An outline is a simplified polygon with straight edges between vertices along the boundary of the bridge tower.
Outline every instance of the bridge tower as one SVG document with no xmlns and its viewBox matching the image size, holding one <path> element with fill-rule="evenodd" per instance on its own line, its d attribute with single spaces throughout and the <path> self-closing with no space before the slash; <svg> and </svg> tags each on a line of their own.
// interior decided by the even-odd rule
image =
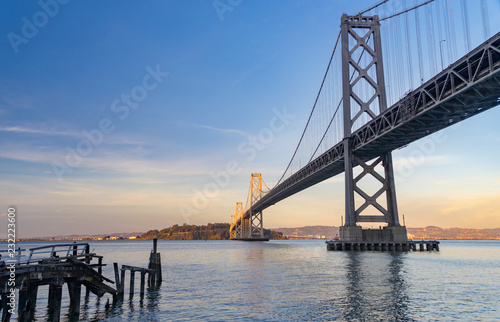
<svg viewBox="0 0 500 322">
<path fill-rule="evenodd" d="M 250 204 L 249 233 L 248 238 L 264 238 L 263 226 L 263 222 L 262 211 L 254 213 L 252 210 L 252 206 L 262 197 L 262 178 L 261 173 L 251 173 L 250 194 Z"/>
<path fill-rule="evenodd" d="M 253 207 L 257 201 L 261 200 L 262 194 L 262 187 L 263 185 L 261 173 L 252 173 L 251 178 L 249 192 L 249 207 L 245 212 L 243 209 L 242 202 L 236 202 L 236 210 L 235 214 L 231 216 L 230 235 L 230 239 L 250 241 L 265 241 L 270 240 L 264 236 L 262 211 L 254 212 Z"/>
<path fill-rule="evenodd" d="M 242 202 L 237 202 L 236 204 L 236 208 L 235 215 L 231 215 L 231 223 L 230 228 L 231 226 L 230 233 L 230 239 L 238 239 L 242 238 L 242 227 L 241 222 L 238 222 L 239 220 L 242 216 L 243 215 Z"/>
<path fill-rule="evenodd" d="M 345 224 L 340 229 L 340 239 L 347 241 L 407 241 L 406 227 L 399 225 L 393 169 L 392 155 L 390 150 L 382 154 L 370 163 L 353 153 L 352 144 L 352 135 L 355 122 L 358 128 L 362 119 L 372 120 L 387 109 L 387 103 L 383 67 L 380 25 L 378 16 L 367 17 L 363 16 L 349 16 L 344 14 L 341 19 L 342 65 L 343 99 L 343 109 L 345 181 Z M 370 195 L 361 189 L 359 183 L 365 176 L 372 176 L 383 185 L 378 191 Z M 361 226 L 356 226 L 360 222 L 372 222 L 387 223 L 387 227 L 380 230 L 363 230 Z M 362 87 L 357 84 L 363 82 L 370 86 L 371 97 L 363 96 Z M 377 215 L 361 215 L 369 206 L 373 206 L 381 214 Z M 354 178 L 352 169 L 358 165 L 362 167 L 362 172 Z M 363 199 L 364 203 L 359 206 L 355 205 L 355 192 Z M 385 193 L 386 205 L 382 205 L 376 200 Z M 383 176 L 376 171 L 375 167 L 380 164 L 384 167 Z M 367 56 L 363 60 L 364 64 L 360 64 L 362 54 Z"/>
</svg>

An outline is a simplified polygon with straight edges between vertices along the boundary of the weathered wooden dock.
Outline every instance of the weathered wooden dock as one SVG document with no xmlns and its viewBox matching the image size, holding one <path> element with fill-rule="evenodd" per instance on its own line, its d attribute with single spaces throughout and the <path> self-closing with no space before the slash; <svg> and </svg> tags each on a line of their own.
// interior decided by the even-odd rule
<svg viewBox="0 0 500 322">
<path fill-rule="evenodd" d="M 158 287 L 162 282 L 160 254 L 157 250 L 157 243 L 156 238 L 153 243 L 153 250 L 150 255 L 149 268 L 122 265 L 120 277 L 118 263 L 114 263 L 115 282 L 102 275 L 103 257 L 90 252 L 90 247 L 88 243 L 59 244 L 32 248 L 28 256 L 22 256 L 22 250 L 18 249 L 16 258 L 7 260 L 0 268 L 0 308 L 2 315 L 2 322 L 9 321 L 16 307 L 18 315 L 18 321 L 33 321 L 39 286 L 49 286 L 48 305 L 48 321 L 59 321 L 61 308 L 63 284 L 67 285 L 70 300 L 69 311 L 71 317 L 79 320 L 82 285 L 86 287 L 86 296 L 93 292 L 98 298 L 107 293 L 113 295 L 113 302 L 123 299 L 125 280 L 125 272 L 130 270 L 130 299 L 134 293 L 135 272 L 139 272 L 141 276 L 140 293 L 142 299 L 145 292 L 145 275 L 148 274 L 148 287 Z M 0 251 L 4 255 L 8 251 Z M 110 286 L 116 282 L 116 287 Z M 97 259 L 97 263 L 91 262 Z"/>
<path fill-rule="evenodd" d="M 13 311 L 9 304 L 15 296 L 15 289 L 18 289 L 18 302 L 17 309 L 19 321 L 30 321 L 34 319 L 34 314 L 37 298 L 38 288 L 45 285 L 49 285 L 48 308 L 49 321 L 59 321 L 62 296 L 63 285 L 67 283 L 70 299 L 70 314 L 78 315 L 80 310 L 81 286 L 85 286 L 87 291 L 100 297 L 107 293 L 116 296 L 117 291 L 111 286 L 105 283 L 115 283 L 102 275 L 102 267 L 106 265 L 102 263 L 102 256 L 89 252 L 89 243 L 74 243 L 70 244 L 61 244 L 32 248 L 26 259 L 19 254 L 18 259 L 15 263 L 9 263 L 0 269 L 0 286 L 2 317 L 2 321 L 9 321 Z M 98 263 L 92 264 L 93 259 L 97 259 Z M 97 272 L 94 267 L 98 268 Z"/>
<path fill-rule="evenodd" d="M 434 240 L 426 241 L 423 240 L 395 242 L 391 241 L 377 241 L 373 242 L 363 241 L 352 242 L 348 241 L 332 240 L 326 242 L 327 246 L 327 250 L 336 251 L 418 251 L 439 251 L 439 241 Z"/>
</svg>

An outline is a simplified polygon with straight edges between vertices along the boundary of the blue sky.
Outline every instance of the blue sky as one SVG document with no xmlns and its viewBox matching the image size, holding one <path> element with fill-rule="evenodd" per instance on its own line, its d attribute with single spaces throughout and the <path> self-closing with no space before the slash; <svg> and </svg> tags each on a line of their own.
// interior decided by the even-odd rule
<svg viewBox="0 0 500 322">
<path fill-rule="evenodd" d="M 228 222 L 237 201 L 245 202 L 251 172 L 261 172 L 268 186 L 277 181 L 287 164 L 310 112 L 339 30 L 340 17 L 343 12 L 356 13 L 376 1 L 327 1 L 221 1 L 232 9 L 219 15 L 213 1 L 194 0 L 127 2 L 69 1 L 50 7 L 53 16 L 43 21 L 42 8 L 38 2 L 2 2 L 0 14 L 0 71 L 0 203 L 5 210 L 12 204 L 18 208 L 18 233 L 21 237 L 81 233 L 105 233 L 159 229 L 178 223 L 204 224 L 208 222 Z M 398 201 L 409 227 L 432 225 L 486 228 L 500 226 L 500 171 L 498 167 L 500 132 L 497 125 L 500 114 L 498 107 L 444 131 L 438 139 L 427 138 L 423 146 L 434 145 L 423 158 L 413 162 L 411 171 L 403 171 L 413 151 L 421 149 L 417 143 L 395 152 Z M 343 176 L 338 176 L 266 210 L 265 227 L 315 225 L 338 225 L 343 211 Z M 22 36 L 24 27 L 29 36 L 13 46 L 12 33 Z M 68 154 L 79 149 L 85 152 L 83 157 L 68 161 Z M 252 149 L 251 137 L 260 135 L 265 140 Z M 94 134 L 95 143 L 89 146 L 84 131 Z M 37 20 L 36 31 L 24 26 Z M 499 10 L 490 2 L 490 11 Z"/>
</svg>

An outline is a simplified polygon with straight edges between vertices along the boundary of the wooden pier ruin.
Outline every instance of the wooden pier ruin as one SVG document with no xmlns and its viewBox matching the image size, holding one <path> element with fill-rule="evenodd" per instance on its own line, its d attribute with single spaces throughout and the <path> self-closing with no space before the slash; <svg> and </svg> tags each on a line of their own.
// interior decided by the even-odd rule
<svg viewBox="0 0 500 322">
<path fill-rule="evenodd" d="M 15 294 L 15 289 L 18 288 L 18 303 L 17 308 L 19 321 L 33 321 L 37 299 L 38 287 L 49 285 L 48 307 L 49 321 L 59 321 L 63 285 L 66 284 L 70 298 L 70 314 L 78 315 L 80 311 L 81 285 L 85 286 L 87 291 L 100 297 L 107 293 L 116 296 L 116 289 L 105 283 L 115 283 L 102 275 L 102 267 L 106 265 L 101 262 L 103 257 L 89 252 L 89 243 L 72 243 L 38 247 L 30 250 L 30 254 L 26 260 L 21 261 L 21 253 L 16 263 L 9 263 L 0 270 L 0 285 L 2 316 L 2 321 L 9 321 L 13 310 L 8 305 Z M 98 263 L 92 264 L 93 259 L 97 259 Z M 98 268 L 97 272 L 94 267 Z"/>
<path fill-rule="evenodd" d="M 18 321 L 33 321 L 34 317 L 38 291 L 39 286 L 49 286 L 48 305 L 48 321 L 60 321 L 63 287 L 66 283 L 70 300 L 69 310 L 70 316 L 78 317 L 80 313 L 80 305 L 82 289 L 82 284 L 86 289 L 86 296 L 93 292 L 98 298 L 107 293 L 113 296 L 113 302 L 123 298 L 126 270 L 130 271 L 130 299 L 134 293 L 135 272 L 141 273 L 140 293 L 142 298 L 145 292 L 145 275 L 148 274 L 148 286 L 158 287 L 162 282 L 160 254 L 157 250 L 155 239 L 150 257 L 149 268 L 144 268 L 122 264 L 120 277 L 118 263 L 114 263 L 115 282 L 102 275 L 103 257 L 91 252 L 88 243 L 59 244 L 34 248 L 30 249 L 29 256 L 21 256 L 22 249 L 18 249 L 17 261 L 7 261 L 0 269 L 0 308 L 2 316 L 2 322 L 10 320 L 15 306 L 18 314 Z M 97 259 L 97 263 L 91 262 Z M 116 287 L 110 286 L 116 283 Z"/>
</svg>

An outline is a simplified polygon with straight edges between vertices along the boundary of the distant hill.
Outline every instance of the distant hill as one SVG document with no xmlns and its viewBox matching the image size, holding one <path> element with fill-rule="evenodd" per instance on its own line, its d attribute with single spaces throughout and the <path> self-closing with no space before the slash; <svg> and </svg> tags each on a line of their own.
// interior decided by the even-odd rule
<svg viewBox="0 0 500 322">
<path fill-rule="evenodd" d="M 500 240 L 500 228 L 486 229 L 453 228 L 442 228 L 434 226 L 429 226 L 422 228 L 407 228 L 408 236 L 411 239 L 471 239 Z M 273 228 L 273 230 L 281 232 L 289 238 L 325 238 L 329 239 L 338 236 L 338 226 L 304 226 L 306 227 L 286 228 Z"/>
<path fill-rule="evenodd" d="M 44 241 L 57 240 L 57 241 L 66 240 L 70 241 L 77 240 L 90 240 L 115 239 L 128 239 L 131 237 L 133 238 L 144 234 L 144 232 L 131 232 L 127 233 L 123 233 L 103 234 L 97 234 L 79 235 L 73 234 L 75 235 L 61 235 L 46 237 L 36 237 L 22 238 L 19 240 L 30 241 Z"/>
<path fill-rule="evenodd" d="M 500 228 L 486 229 L 453 228 L 446 228 L 446 229 L 434 226 L 428 226 L 424 228 L 408 228 L 408 237 L 414 239 L 478 239 L 491 240 L 500 239 Z"/>
<path fill-rule="evenodd" d="M 200 225 L 202 226 L 182 224 L 184 225 L 176 225 L 160 230 L 151 230 L 137 238 L 140 239 L 152 239 L 156 237 L 162 240 L 225 240 L 229 239 L 229 231 L 230 225 L 227 223 L 218 223 L 212 224 Z M 284 239 L 283 234 L 272 230 L 264 229 L 264 235 L 270 239 Z"/>
</svg>

